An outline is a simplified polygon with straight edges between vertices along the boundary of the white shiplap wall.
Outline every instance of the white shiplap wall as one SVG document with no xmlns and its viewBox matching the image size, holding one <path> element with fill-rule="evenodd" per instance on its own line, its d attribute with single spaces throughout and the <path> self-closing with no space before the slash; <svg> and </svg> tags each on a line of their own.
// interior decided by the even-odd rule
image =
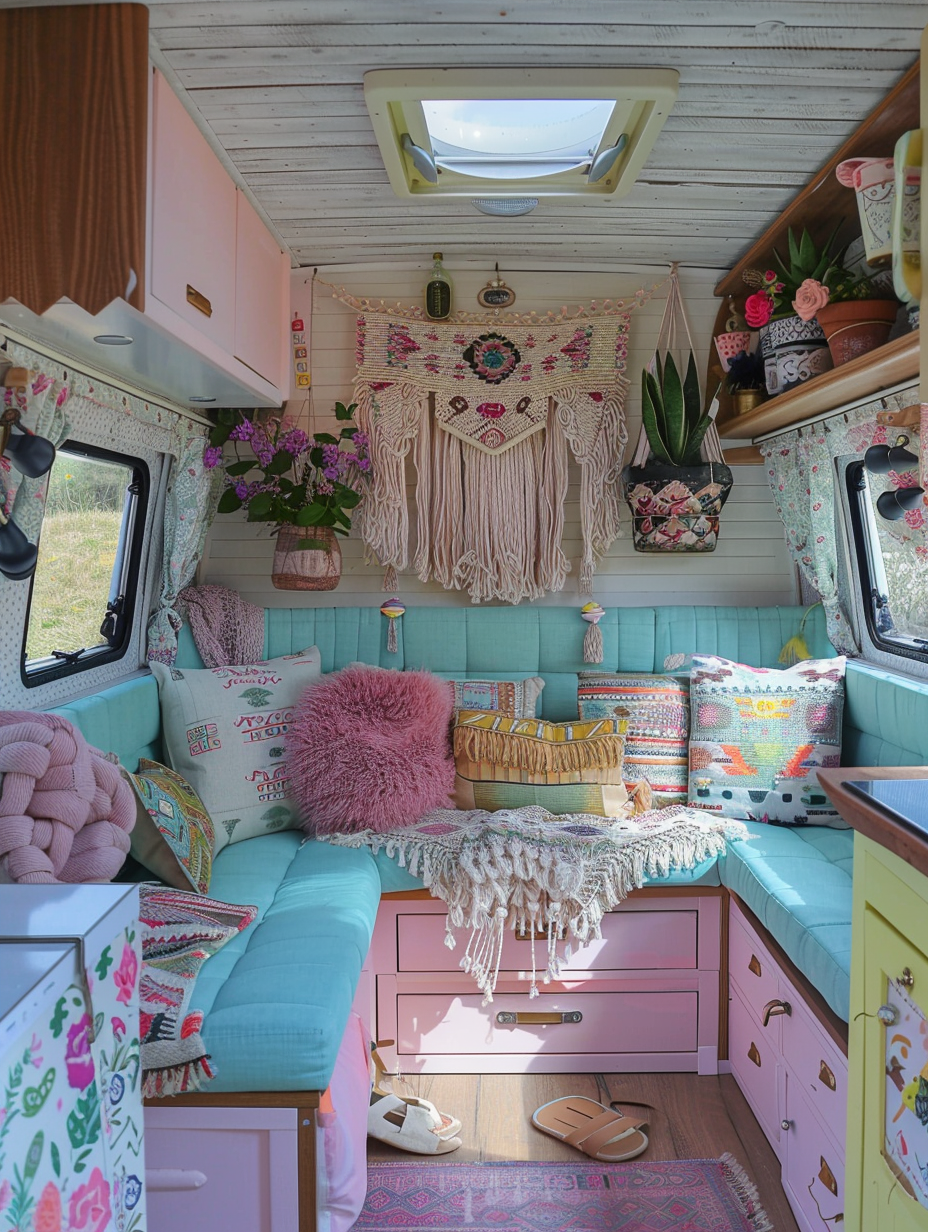
<svg viewBox="0 0 928 1232">
<path fill-rule="evenodd" d="M 600 564 L 595 585 L 596 598 L 604 605 L 695 604 L 788 604 L 796 601 L 795 578 L 761 465 L 734 467 L 735 486 L 724 511 L 719 546 L 711 555 L 647 555 L 633 552 L 628 517 L 624 522 L 624 533 Z M 364 564 L 362 543 L 353 537 L 343 541 L 343 579 L 335 591 L 321 593 L 276 591 L 270 581 L 273 542 L 266 528 L 248 524 L 238 515 L 216 517 L 198 580 L 237 588 L 248 600 L 266 607 L 380 605 L 382 570 Z M 331 430 L 334 401 L 349 401 L 354 373 L 355 314 L 317 280 L 312 297 L 312 411 L 316 430 Z M 556 309 L 560 306 L 627 296 L 664 278 L 665 270 L 644 268 L 632 273 L 518 269 L 519 261 L 511 260 L 501 268 L 517 295 L 519 311 Z M 357 294 L 407 303 L 418 301 L 430 262 L 391 268 L 355 266 L 347 270 L 321 270 L 319 274 Z M 630 443 L 634 445 L 640 424 L 638 374 L 653 350 L 663 307 L 663 290 L 633 316 L 629 362 L 630 390 L 628 404 Z M 681 281 L 703 370 L 718 301 L 711 294 L 719 271 L 681 271 Z M 580 552 L 578 475 L 573 463 L 563 546 L 575 566 L 564 590 L 541 601 L 552 604 L 579 603 L 576 571 Z M 421 583 L 412 573 L 401 576 L 399 592 L 407 604 L 466 606 L 467 594 Z M 451 263 L 456 308 L 478 311 L 475 295 L 488 278 L 488 271 Z M 309 314 L 311 270 L 294 271 L 294 309 L 305 317 Z M 287 406 L 306 422 L 308 407 L 295 401 Z M 415 475 L 408 470 L 410 504 L 415 505 Z"/>
</svg>

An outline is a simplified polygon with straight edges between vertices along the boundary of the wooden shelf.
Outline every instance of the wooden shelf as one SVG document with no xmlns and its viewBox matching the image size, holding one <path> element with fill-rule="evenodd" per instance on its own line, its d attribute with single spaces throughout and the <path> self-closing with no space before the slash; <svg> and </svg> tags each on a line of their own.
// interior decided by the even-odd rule
<svg viewBox="0 0 928 1232">
<path fill-rule="evenodd" d="M 752 411 L 739 415 L 720 416 L 717 425 L 720 436 L 729 439 L 752 439 L 768 433 L 786 429 L 859 399 L 919 375 L 919 331 L 915 330 L 843 365 L 808 381 L 763 403 Z"/>
</svg>

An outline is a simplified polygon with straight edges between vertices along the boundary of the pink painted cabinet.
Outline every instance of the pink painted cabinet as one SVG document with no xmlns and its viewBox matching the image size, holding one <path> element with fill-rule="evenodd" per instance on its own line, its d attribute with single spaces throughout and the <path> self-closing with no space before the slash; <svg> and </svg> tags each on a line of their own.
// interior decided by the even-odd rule
<svg viewBox="0 0 928 1232">
<path fill-rule="evenodd" d="M 288 364 L 289 332 L 287 326 L 289 303 L 289 262 L 242 191 L 236 189 L 234 356 L 286 394 L 289 376 Z"/>
</svg>

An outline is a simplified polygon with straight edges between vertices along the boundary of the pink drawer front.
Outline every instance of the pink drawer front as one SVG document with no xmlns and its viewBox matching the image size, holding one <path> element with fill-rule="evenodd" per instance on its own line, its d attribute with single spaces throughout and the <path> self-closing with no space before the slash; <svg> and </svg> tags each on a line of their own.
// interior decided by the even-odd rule
<svg viewBox="0 0 928 1232">
<path fill-rule="evenodd" d="M 792 1016 L 782 1021 L 781 1050 L 790 1073 L 842 1149 L 845 1142 L 847 1109 L 847 1060 L 824 1034 L 822 1028 L 800 1007 L 794 1007 Z"/>
<path fill-rule="evenodd" d="M 544 993 L 533 1000 L 524 992 L 507 993 L 498 989 L 493 1003 L 483 1007 L 480 994 L 420 993 L 397 996 L 397 1050 L 399 1054 L 535 1054 L 623 1052 L 634 1053 L 685 1052 L 697 1049 L 698 994 L 693 991 L 659 992 L 572 992 Z M 508 1016 L 578 1014 L 579 1021 L 547 1023 L 535 1021 L 510 1021 Z"/>
<path fill-rule="evenodd" d="M 769 1040 L 735 990 L 731 997 L 729 1013 L 729 1057 L 733 1072 L 769 1140 L 775 1145 L 779 1136 L 779 1119 L 777 1085 L 777 1055 Z"/>
<path fill-rule="evenodd" d="M 780 990 L 777 969 L 757 940 L 751 936 L 743 919 L 733 909 L 731 919 L 729 950 L 729 977 L 759 1020 L 765 1004 L 780 997 Z M 771 1019 L 771 1028 L 775 1025 L 775 1019 Z"/>
<path fill-rule="evenodd" d="M 564 967 L 565 972 L 600 970 L 694 970 L 697 966 L 697 912 L 688 910 L 675 911 L 624 911 L 607 914 L 602 921 L 602 939 L 578 948 L 576 941 L 572 958 Z M 461 932 L 456 950 L 449 950 L 444 944 L 446 916 L 441 915 L 398 915 L 398 970 L 411 972 L 457 970 L 466 945 L 466 934 Z M 501 971 L 530 971 L 532 964 L 531 941 L 518 939 L 509 931 L 503 943 Z M 546 940 L 535 942 L 536 962 L 544 967 Z"/>
<path fill-rule="evenodd" d="M 803 1095 L 799 1094 L 788 1075 L 787 1081 L 786 1112 L 790 1127 L 783 1132 L 783 1184 L 794 1210 L 798 1207 L 812 1232 L 828 1232 L 843 1225 L 836 1217 L 844 1212 L 844 1161 Z"/>
</svg>

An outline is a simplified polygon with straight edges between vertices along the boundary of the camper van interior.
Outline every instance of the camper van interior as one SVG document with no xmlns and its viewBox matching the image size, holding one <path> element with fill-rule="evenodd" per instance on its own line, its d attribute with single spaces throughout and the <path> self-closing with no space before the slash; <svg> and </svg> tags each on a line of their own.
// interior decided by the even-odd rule
<svg viewBox="0 0 928 1232">
<path fill-rule="evenodd" d="M 921 188 L 928 103 L 918 66 L 926 8 L 906 0 L 652 0 L 493 0 L 164 0 L 66 5 L 0 0 L 4 172 L 0 186 L 0 1228 L 12 1232 L 519 1232 L 928 1232 L 928 419 L 919 318 L 928 214 Z"/>
</svg>

